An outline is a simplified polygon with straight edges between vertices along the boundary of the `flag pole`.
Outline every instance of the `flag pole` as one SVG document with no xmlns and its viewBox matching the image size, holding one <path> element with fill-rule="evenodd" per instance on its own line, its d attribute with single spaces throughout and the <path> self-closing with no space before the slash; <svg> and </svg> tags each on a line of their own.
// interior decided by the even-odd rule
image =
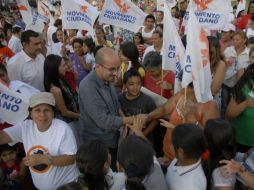
<svg viewBox="0 0 254 190">
<path fill-rule="evenodd" d="M 187 87 L 185 88 L 184 97 L 184 106 L 185 108 L 187 97 Z"/>
<path fill-rule="evenodd" d="M 161 90 L 160 95 L 163 96 L 163 89 L 162 84 L 163 86 L 164 73 L 162 68 L 161 83 L 162 81 L 161 86 Z"/>
</svg>

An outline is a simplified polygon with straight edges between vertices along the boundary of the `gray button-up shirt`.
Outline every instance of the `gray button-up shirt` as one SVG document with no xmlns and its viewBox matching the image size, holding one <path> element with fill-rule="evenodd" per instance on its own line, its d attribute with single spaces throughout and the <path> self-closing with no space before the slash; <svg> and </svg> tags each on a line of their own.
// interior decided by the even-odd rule
<svg viewBox="0 0 254 190">
<path fill-rule="evenodd" d="M 119 112 L 120 107 L 114 85 L 110 83 L 106 83 L 99 78 L 93 69 L 81 82 L 79 88 L 79 101 L 80 111 L 79 128 L 81 137 L 81 141 L 88 141 L 96 139 L 100 139 L 104 141 L 110 148 L 115 148 L 117 144 L 118 138 L 118 130 L 123 124 L 123 119 L 119 115 L 118 110 Z"/>
</svg>

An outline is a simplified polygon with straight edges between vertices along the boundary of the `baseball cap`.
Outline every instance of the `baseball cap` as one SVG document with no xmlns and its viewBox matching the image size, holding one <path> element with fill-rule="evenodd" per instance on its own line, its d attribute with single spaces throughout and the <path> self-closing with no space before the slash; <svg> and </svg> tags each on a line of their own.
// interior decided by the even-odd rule
<svg viewBox="0 0 254 190">
<path fill-rule="evenodd" d="M 236 29 L 235 25 L 231 24 L 232 23 L 227 23 L 229 24 L 226 24 L 224 28 L 223 27 L 222 31 L 227 32 L 232 31 L 236 31 Z"/>
<path fill-rule="evenodd" d="M 29 102 L 29 107 L 32 108 L 40 104 L 48 104 L 54 106 L 55 106 L 55 100 L 54 96 L 50 93 L 46 92 L 42 92 L 38 93 L 30 97 Z"/>
</svg>

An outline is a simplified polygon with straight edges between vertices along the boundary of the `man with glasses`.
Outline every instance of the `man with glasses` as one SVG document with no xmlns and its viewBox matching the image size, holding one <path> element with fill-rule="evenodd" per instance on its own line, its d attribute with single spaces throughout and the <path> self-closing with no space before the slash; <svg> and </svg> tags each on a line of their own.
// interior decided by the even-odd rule
<svg viewBox="0 0 254 190">
<path fill-rule="evenodd" d="M 105 142 L 109 148 L 112 158 L 112 169 L 114 169 L 116 160 L 117 147 L 119 135 L 119 129 L 126 124 L 133 124 L 134 116 L 125 117 L 121 114 L 120 105 L 118 101 L 117 95 L 113 83 L 117 76 L 120 69 L 120 60 L 116 52 L 110 48 L 106 47 L 102 47 L 97 53 L 95 58 L 96 62 L 95 69 L 86 76 L 81 82 L 79 88 L 79 99 L 80 113 L 79 126 L 81 141 L 85 142 L 97 139 L 99 139 Z M 145 115 L 138 115 L 142 117 L 145 119 Z"/>
</svg>

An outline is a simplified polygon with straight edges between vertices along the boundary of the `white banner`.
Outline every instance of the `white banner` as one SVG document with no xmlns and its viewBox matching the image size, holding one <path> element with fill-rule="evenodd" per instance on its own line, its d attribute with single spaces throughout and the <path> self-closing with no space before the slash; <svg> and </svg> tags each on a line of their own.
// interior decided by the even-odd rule
<svg viewBox="0 0 254 190">
<path fill-rule="evenodd" d="M 160 11 L 164 11 L 164 7 L 165 1 L 166 1 L 167 4 L 169 8 L 168 10 L 169 10 L 174 7 L 176 6 L 177 2 L 176 0 L 163 0 L 157 0 L 157 10 Z"/>
<path fill-rule="evenodd" d="M 190 3 L 188 7 L 188 11 L 186 13 L 184 17 L 184 25 L 186 25 L 187 21 L 189 18 L 189 10 L 192 9 L 195 13 L 199 22 L 202 26 L 203 28 L 213 30 L 219 30 L 223 29 L 226 24 L 228 23 L 229 15 L 232 9 L 230 0 L 193 0 L 193 3 Z"/>
<path fill-rule="evenodd" d="M 99 13 L 96 8 L 89 4 L 87 1 L 83 0 L 63 0 L 61 1 L 62 5 L 62 16 L 63 28 L 66 29 L 76 29 L 83 30 L 85 29 L 89 31 L 89 32 L 93 32 L 93 26 L 95 21 L 99 14 Z"/>
<path fill-rule="evenodd" d="M 26 119 L 29 113 L 28 112 L 29 103 L 27 102 L 22 99 L 22 95 L 18 93 L 11 90 L 0 81 L 0 120 L 2 120 L 10 124 L 15 124 Z"/>
<path fill-rule="evenodd" d="M 134 32 L 138 32 L 138 31 L 143 24 L 146 15 L 142 10 L 129 0 L 105 0 L 105 5 L 103 9 L 99 18 L 99 22 L 117 26 Z"/>
<path fill-rule="evenodd" d="M 22 18 L 26 25 L 28 25 L 32 23 L 32 13 L 31 8 L 27 0 L 16 0 L 17 4 L 17 6 L 22 16 Z"/>
<path fill-rule="evenodd" d="M 192 80 L 193 82 L 195 94 L 197 101 L 203 103 L 213 99 L 211 91 L 211 84 L 212 80 L 210 68 L 209 53 L 209 44 L 205 32 L 201 27 L 197 19 L 192 10 L 190 10 L 190 18 L 188 23 L 187 42 L 186 53 L 186 57 L 183 76 L 182 87 L 185 89 Z"/>
<path fill-rule="evenodd" d="M 163 33 L 166 34 L 171 34 L 169 35 L 163 35 L 163 45 L 162 50 L 163 48 L 162 63 L 162 69 L 165 70 L 170 70 L 174 71 L 175 75 L 175 79 L 174 92 L 177 93 L 180 89 L 181 91 L 181 82 L 179 78 L 179 75 L 183 67 L 185 53 L 185 49 L 183 45 L 175 25 L 169 8 L 167 4 L 164 7 L 164 24 Z"/>
</svg>

